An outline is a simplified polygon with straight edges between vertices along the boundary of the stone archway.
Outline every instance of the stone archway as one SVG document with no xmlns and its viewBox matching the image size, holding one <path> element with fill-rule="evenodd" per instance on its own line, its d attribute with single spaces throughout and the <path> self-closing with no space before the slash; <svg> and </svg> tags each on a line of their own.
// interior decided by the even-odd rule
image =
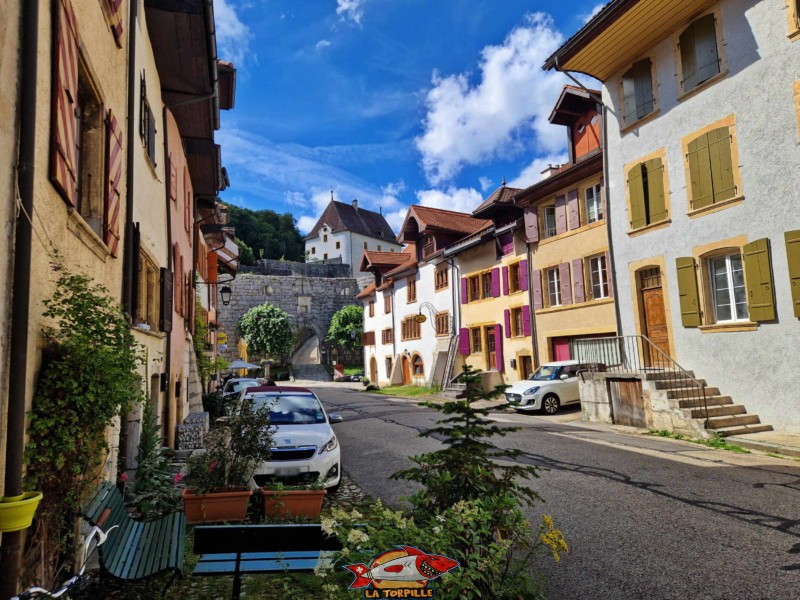
<svg viewBox="0 0 800 600">
<path fill-rule="evenodd" d="M 291 363 L 295 365 L 302 364 L 321 364 L 320 347 L 320 339 L 316 332 L 311 327 L 301 327 L 296 333 L 297 344 L 291 358 Z"/>
</svg>

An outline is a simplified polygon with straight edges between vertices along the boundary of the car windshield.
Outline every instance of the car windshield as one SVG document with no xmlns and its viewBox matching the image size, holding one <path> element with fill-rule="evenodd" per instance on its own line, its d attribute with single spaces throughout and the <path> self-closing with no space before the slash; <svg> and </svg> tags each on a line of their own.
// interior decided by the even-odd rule
<svg viewBox="0 0 800 600">
<path fill-rule="evenodd" d="M 560 366 L 542 365 L 529 377 L 529 380 L 538 381 L 542 381 L 555 379 L 560 369 Z"/>
<path fill-rule="evenodd" d="M 247 389 L 252 387 L 256 387 L 260 385 L 258 381 L 254 380 L 238 380 L 240 381 L 229 382 L 226 386 L 226 393 L 240 392 L 244 389 Z"/>
<path fill-rule="evenodd" d="M 314 396 L 306 395 L 260 395 L 252 397 L 257 407 L 269 405 L 271 423 L 276 425 L 289 424 L 318 424 L 327 422 L 320 402 Z"/>
</svg>

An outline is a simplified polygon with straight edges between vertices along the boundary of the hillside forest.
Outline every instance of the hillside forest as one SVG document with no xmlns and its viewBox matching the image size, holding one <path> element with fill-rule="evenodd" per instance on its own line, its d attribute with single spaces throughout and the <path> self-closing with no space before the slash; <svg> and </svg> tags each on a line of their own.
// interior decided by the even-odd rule
<svg viewBox="0 0 800 600">
<path fill-rule="evenodd" d="M 268 259 L 304 262 L 304 245 L 301 234 L 297 228 L 295 219 L 291 213 L 279 214 L 271 210 L 252 210 L 229 204 L 229 223 L 235 230 L 240 249 L 240 261 L 246 265 L 253 264 L 254 260 L 261 259 Z"/>
</svg>

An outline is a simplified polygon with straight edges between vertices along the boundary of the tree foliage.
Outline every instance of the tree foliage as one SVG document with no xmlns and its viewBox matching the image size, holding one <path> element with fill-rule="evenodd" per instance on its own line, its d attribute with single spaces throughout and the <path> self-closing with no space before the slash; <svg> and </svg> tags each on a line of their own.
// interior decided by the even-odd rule
<svg viewBox="0 0 800 600">
<path fill-rule="evenodd" d="M 242 265 L 253 265 L 255 261 L 254 254 L 252 248 L 243 241 L 237 238 L 236 240 L 239 251 L 239 260 Z"/>
<path fill-rule="evenodd" d="M 363 331 L 363 307 L 355 305 L 349 305 L 340 309 L 333 315 L 328 332 L 328 339 L 333 343 L 343 348 L 354 350 L 358 348 L 361 344 L 361 338 Z"/>
<path fill-rule="evenodd" d="M 240 320 L 238 324 L 238 329 L 248 345 L 248 351 L 257 354 L 262 354 L 274 359 L 283 359 L 289 356 L 294 344 L 294 335 L 288 314 L 279 307 L 266 303 L 249 310 Z"/>
<path fill-rule="evenodd" d="M 229 224 L 235 228 L 237 238 L 250 248 L 255 258 L 273 259 L 278 260 L 282 258 L 292 261 L 304 261 L 304 244 L 293 215 L 289 213 L 279 214 L 271 210 L 261 210 L 255 211 L 229 204 Z"/>
</svg>

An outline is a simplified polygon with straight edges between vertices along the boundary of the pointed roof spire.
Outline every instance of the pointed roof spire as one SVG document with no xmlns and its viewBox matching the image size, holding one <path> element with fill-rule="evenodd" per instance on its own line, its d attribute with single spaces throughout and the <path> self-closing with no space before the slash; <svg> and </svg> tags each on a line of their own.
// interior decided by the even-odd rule
<svg viewBox="0 0 800 600">
<path fill-rule="evenodd" d="M 501 187 L 506 187 L 506 180 L 504 176 L 503 176 L 502 180 Z"/>
<path fill-rule="evenodd" d="M 334 201 L 334 191 L 332 187 L 331 188 L 331 201 Z"/>
</svg>

